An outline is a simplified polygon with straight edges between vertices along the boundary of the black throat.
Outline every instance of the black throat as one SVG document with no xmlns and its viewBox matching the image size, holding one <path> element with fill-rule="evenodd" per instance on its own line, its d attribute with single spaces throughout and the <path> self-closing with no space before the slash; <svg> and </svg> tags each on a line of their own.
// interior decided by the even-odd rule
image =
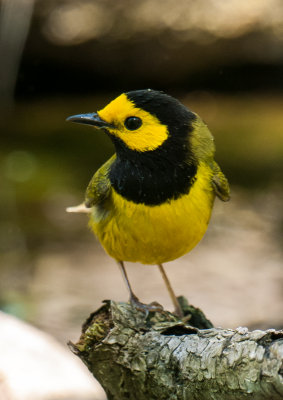
<svg viewBox="0 0 283 400">
<path fill-rule="evenodd" d="M 187 146 L 181 145 L 177 147 L 170 142 L 153 151 L 143 152 L 138 152 L 130 150 L 116 137 L 114 141 L 117 153 L 117 157 L 109 172 L 110 181 L 115 191 L 127 199 L 136 203 L 142 203 L 151 206 L 159 205 L 172 199 L 176 199 L 182 195 L 188 193 L 194 181 L 197 170 L 197 166 L 193 161 L 189 159 Z"/>
</svg>

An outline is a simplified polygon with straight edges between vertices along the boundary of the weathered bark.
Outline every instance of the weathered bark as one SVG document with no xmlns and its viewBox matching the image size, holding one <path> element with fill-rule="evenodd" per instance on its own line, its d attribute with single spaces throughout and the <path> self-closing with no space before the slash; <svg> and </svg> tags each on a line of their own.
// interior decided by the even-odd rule
<svg viewBox="0 0 283 400">
<path fill-rule="evenodd" d="M 107 301 L 100 309 L 92 314 L 83 326 L 83 333 L 77 345 L 70 344 L 72 351 L 80 357 L 104 388 L 109 400 L 131 399 L 135 400 L 152 399 L 164 400 L 213 399 L 222 400 L 251 399 L 256 400 L 263 399 L 270 400 L 283 399 L 283 331 L 270 330 L 266 331 L 256 330 L 250 333 L 247 328 L 229 329 L 212 328 L 210 324 L 199 310 L 190 308 L 183 302 L 183 307 L 191 316 L 190 321 L 194 326 L 185 324 L 169 312 L 145 314 L 133 308 L 128 304 Z"/>
</svg>

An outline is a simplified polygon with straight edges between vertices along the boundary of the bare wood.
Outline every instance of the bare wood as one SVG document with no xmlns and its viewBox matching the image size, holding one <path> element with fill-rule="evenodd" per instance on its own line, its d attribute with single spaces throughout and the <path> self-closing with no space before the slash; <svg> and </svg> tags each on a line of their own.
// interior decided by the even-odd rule
<svg viewBox="0 0 283 400">
<path fill-rule="evenodd" d="M 91 315 L 84 325 L 80 341 L 75 345 L 70 343 L 71 350 L 80 357 L 104 388 L 109 400 L 119 400 L 126 399 L 141 400 L 146 399 L 171 400 L 241 400 L 245 399 L 262 400 L 275 400 L 283 398 L 283 331 L 270 330 L 249 332 L 246 328 L 239 328 L 235 330 L 218 328 L 202 329 L 185 324 L 169 312 L 144 314 L 126 303 L 116 303 L 108 300 L 101 308 Z M 191 307 L 191 321 L 195 326 L 204 327 L 211 326 L 200 311 Z M 183 311 L 187 312 L 188 308 L 185 304 Z"/>
</svg>

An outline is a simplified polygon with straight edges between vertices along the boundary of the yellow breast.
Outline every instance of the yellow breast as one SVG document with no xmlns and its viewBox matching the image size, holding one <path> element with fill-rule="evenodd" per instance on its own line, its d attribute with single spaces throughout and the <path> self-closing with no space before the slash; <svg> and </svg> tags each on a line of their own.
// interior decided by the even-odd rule
<svg viewBox="0 0 283 400">
<path fill-rule="evenodd" d="M 207 228 L 215 196 L 211 186 L 211 169 L 203 162 L 198 169 L 195 182 L 188 194 L 182 196 L 176 200 L 172 200 L 157 206 L 147 206 L 143 204 L 137 204 L 124 198 L 113 190 L 109 199 L 103 207 L 94 207 L 90 219 L 90 225 L 108 254 L 117 260 L 140 262 L 146 264 L 157 264 L 173 260 L 190 251 L 202 238 Z"/>
</svg>

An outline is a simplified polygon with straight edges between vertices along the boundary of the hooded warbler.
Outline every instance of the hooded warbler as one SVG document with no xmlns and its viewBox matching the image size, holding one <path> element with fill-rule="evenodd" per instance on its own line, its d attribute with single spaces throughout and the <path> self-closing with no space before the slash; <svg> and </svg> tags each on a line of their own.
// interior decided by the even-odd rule
<svg viewBox="0 0 283 400">
<path fill-rule="evenodd" d="M 215 147 L 213 137 L 208 128 L 198 115 L 187 108 L 176 99 L 162 92 L 148 89 L 123 93 L 98 112 L 71 116 L 66 120 L 92 126 L 103 130 L 111 139 L 115 147 L 116 153 L 95 173 L 86 190 L 85 201 L 82 205 L 66 209 L 70 212 L 90 212 L 90 226 L 107 253 L 119 263 L 130 294 L 130 300 L 137 308 L 151 311 L 160 309 L 155 304 L 143 305 L 134 294 L 129 282 L 124 265 L 124 261 L 139 262 L 145 264 L 157 264 L 162 274 L 178 315 L 182 315 L 181 309 L 161 263 L 173 260 L 189 252 L 202 238 L 207 228 L 210 218 L 215 196 L 224 201 L 229 200 L 229 183 L 214 159 Z"/>
</svg>

